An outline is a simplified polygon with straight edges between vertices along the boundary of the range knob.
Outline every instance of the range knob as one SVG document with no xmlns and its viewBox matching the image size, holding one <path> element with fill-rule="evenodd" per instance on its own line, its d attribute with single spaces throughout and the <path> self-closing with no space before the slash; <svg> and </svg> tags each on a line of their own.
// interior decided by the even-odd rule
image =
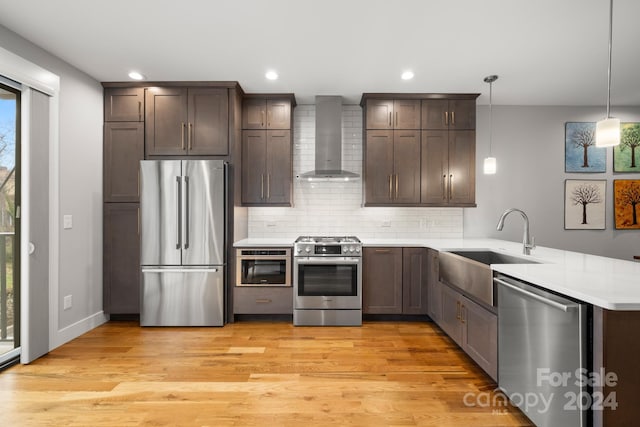
<svg viewBox="0 0 640 427">
<path fill-rule="evenodd" d="M 302 251 L 302 250 L 299 246 L 297 249 L 298 254 L 299 253 L 303 252 Z"/>
<path fill-rule="evenodd" d="M 349 248 L 349 252 L 353 253 L 355 250 L 354 246 L 350 246 Z"/>
<path fill-rule="evenodd" d="M 310 253 L 311 252 L 311 248 L 310 247 L 306 247 L 305 250 L 306 253 Z"/>
<path fill-rule="evenodd" d="M 356 247 L 355 251 L 357 252 L 355 253 L 360 253 L 360 247 Z"/>
</svg>

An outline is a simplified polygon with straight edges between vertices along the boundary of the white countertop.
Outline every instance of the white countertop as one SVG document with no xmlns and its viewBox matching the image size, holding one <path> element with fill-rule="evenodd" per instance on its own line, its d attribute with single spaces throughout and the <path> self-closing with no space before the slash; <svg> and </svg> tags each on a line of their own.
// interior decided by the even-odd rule
<svg viewBox="0 0 640 427">
<path fill-rule="evenodd" d="M 541 264 L 495 264 L 490 267 L 494 270 L 559 293 L 609 310 L 640 310 L 640 262 L 627 261 L 543 247 L 538 247 L 532 251 L 530 258 Z M 472 249 L 488 249 L 522 257 L 522 243 L 491 239 L 362 239 L 365 247 L 426 247 L 441 251 Z M 271 247 L 292 246 L 295 239 L 286 238 L 278 239 L 257 238 L 238 241 L 233 246 L 240 247 Z"/>
</svg>

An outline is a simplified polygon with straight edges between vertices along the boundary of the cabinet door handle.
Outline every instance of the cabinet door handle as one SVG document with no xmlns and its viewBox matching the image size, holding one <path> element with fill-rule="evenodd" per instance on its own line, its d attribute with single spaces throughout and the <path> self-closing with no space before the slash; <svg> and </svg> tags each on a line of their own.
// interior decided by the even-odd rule
<svg viewBox="0 0 640 427">
<path fill-rule="evenodd" d="M 448 125 L 449 123 L 448 116 L 448 112 L 443 113 L 445 114 L 445 125 Z"/>
<path fill-rule="evenodd" d="M 260 299 L 256 299 L 256 303 L 259 304 L 267 304 L 272 302 L 272 300 L 267 298 L 264 298 Z"/>
<path fill-rule="evenodd" d="M 267 176 L 267 199 L 270 199 L 270 173 L 268 173 Z"/>
<path fill-rule="evenodd" d="M 267 113 L 267 127 L 269 128 L 271 125 L 271 111 L 268 110 Z"/>
<path fill-rule="evenodd" d="M 185 150 L 185 142 L 184 138 L 185 128 L 185 124 L 183 121 L 181 124 L 181 149 L 184 150 Z"/>
<path fill-rule="evenodd" d="M 389 253 L 392 251 L 389 249 L 375 249 L 375 252 L 378 253 Z"/>
<path fill-rule="evenodd" d="M 138 206 L 137 211 L 137 234 L 139 237 L 140 233 L 140 209 Z"/>
<path fill-rule="evenodd" d="M 264 128 L 265 126 L 265 114 L 264 110 L 261 110 L 261 127 Z"/>
<path fill-rule="evenodd" d="M 456 303 L 456 319 L 459 320 L 461 319 L 461 313 L 460 315 L 461 308 L 461 304 L 458 300 Z"/>
<path fill-rule="evenodd" d="M 261 174 L 261 199 L 264 199 L 264 174 Z"/>
<path fill-rule="evenodd" d="M 398 112 L 396 112 L 395 115 L 395 127 L 398 127 Z"/>
<path fill-rule="evenodd" d="M 389 127 L 392 127 L 392 112 L 389 112 Z"/>
<path fill-rule="evenodd" d="M 453 178 L 453 174 L 450 174 L 449 177 L 449 183 L 448 194 L 448 198 L 451 199 L 452 197 Z"/>
<path fill-rule="evenodd" d="M 391 201 L 392 197 L 392 176 L 394 175 L 388 175 L 389 189 L 389 198 Z"/>
<path fill-rule="evenodd" d="M 446 179 L 447 177 L 445 173 L 442 177 L 442 198 L 445 199 L 447 198 L 447 184 Z"/>
<path fill-rule="evenodd" d="M 399 190 L 399 181 L 397 173 L 395 176 L 395 196 L 396 200 L 398 198 Z"/>
<path fill-rule="evenodd" d="M 142 121 L 142 105 L 141 101 L 138 101 L 138 111 L 139 121 Z"/>
<path fill-rule="evenodd" d="M 193 125 L 194 124 L 190 123 L 188 125 L 188 149 L 191 150 L 192 150 L 192 139 L 193 129 Z"/>
<path fill-rule="evenodd" d="M 452 111 L 451 113 L 451 117 L 452 121 L 451 124 L 453 125 L 457 124 L 455 122 L 455 111 Z"/>
<path fill-rule="evenodd" d="M 462 304 L 461 307 L 461 313 L 460 320 L 462 324 L 466 323 L 466 308 L 464 304 Z"/>
</svg>

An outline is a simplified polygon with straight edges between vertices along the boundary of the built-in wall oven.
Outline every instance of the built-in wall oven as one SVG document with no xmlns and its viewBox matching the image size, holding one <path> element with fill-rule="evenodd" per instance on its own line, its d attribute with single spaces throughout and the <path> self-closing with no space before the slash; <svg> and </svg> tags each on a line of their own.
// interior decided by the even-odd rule
<svg viewBox="0 0 640 427">
<path fill-rule="evenodd" d="M 236 286 L 292 286 L 291 265 L 291 248 L 242 248 L 236 250 Z"/>
<path fill-rule="evenodd" d="M 355 237 L 311 237 L 303 236 L 296 240 L 294 248 L 294 325 L 321 326 L 358 326 L 362 324 L 362 268 L 361 241 Z"/>
</svg>

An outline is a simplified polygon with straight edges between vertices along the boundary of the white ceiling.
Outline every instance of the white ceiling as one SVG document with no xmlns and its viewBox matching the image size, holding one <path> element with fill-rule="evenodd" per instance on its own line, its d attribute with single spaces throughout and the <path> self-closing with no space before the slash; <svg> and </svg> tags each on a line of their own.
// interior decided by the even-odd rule
<svg viewBox="0 0 640 427">
<path fill-rule="evenodd" d="M 609 0 L 217 0 L 0 0 L 0 24 L 83 70 L 98 81 L 126 81 L 129 70 L 138 69 L 151 81 L 190 80 L 237 80 L 246 92 L 294 92 L 299 103 L 313 103 L 313 95 L 343 95 L 348 103 L 358 103 L 362 92 L 483 92 L 479 103 L 488 103 L 488 86 L 482 79 L 489 74 L 499 74 L 493 93 L 494 104 L 515 105 L 605 105 L 606 99 Z M 612 105 L 639 106 L 640 102 L 640 0 L 614 0 Z M 267 69 L 276 69 L 281 78 L 270 82 L 263 77 Z M 402 81 L 399 74 L 407 68 L 416 72 L 413 81 Z"/>
</svg>

